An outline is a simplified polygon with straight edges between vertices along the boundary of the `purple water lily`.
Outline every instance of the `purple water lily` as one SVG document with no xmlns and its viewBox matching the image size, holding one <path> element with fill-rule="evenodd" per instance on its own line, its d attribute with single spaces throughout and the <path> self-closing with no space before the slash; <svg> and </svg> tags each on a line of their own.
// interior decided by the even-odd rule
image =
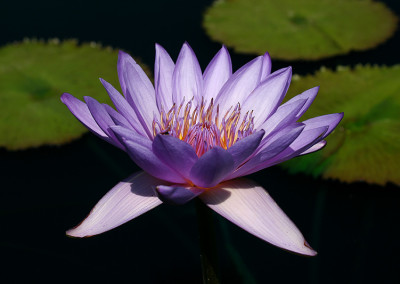
<svg viewBox="0 0 400 284">
<path fill-rule="evenodd" d="M 298 156 L 320 150 L 325 144 L 324 138 L 331 133 L 343 117 L 342 113 L 330 114 L 298 122 L 303 113 L 307 110 L 317 94 L 318 86 L 306 91 L 281 105 L 291 80 L 291 67 L 284 68 L 271 73 L 271 61 L 268 53 L 251 61 L 232 74 L 230 55 L 225 46 L 216 54 L 203 73 L 191 47 L 185 42 L 175 64 L 169 55 L 160 45 L 156 45 L 156 53 L 154 86 L 139 65 L 126 53 L 120 51 L 118 61 L 118 74 L 123 96 L 111 85 L 100 78 L 116 109 L 85 96 L 85 103 L 65 92 L 61 98 L 73 114 L 96 135 L 127 152 L 134 162 L 145 171 L 131 176 L 114 187 L 102 198 L 83 222 L 66 233 L 71 236 L 84 237 L 102 233 L 118 226 L 165 202 L 175 204 L 184 204 L 197 196 L 210 208 L 250 233 L 276 246 L 304 255 L 316 255 L 315 251 L 309 246 L 300 232 L 264 189 L 253 182 L 245 179 L 236 179 Z"/>
</svg>

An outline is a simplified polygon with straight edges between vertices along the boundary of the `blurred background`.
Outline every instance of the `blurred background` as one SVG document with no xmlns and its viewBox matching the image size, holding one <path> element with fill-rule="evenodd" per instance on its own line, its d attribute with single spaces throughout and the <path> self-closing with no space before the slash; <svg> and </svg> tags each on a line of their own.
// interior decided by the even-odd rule
<svg viewBox="0 0 400 284">
<path fill-rule="evenodd" d="M 194 202 L 178 207 L 163 205 L 124 225 L 101 235 L 85 239 L 74 239 L 66 236 L 65 231 L 79 223 L 103 195 L 117 183 L 139 169 L 126 154 L 87 132 L 79 138 L 62 145 L 45 145 L 13 150 L 4 145 L 0 150 L 1 180 L 0 222 L 1 226 L 0 247 L 3 263 L 0 267 L 2 283 L 57 283 L 71 281 L 79 283 L 202 283 L 196 214 Z M 221 283 L 350 283 L 400 283 L 399 237 L 400 195 L 397 164 L 388 166 L 395 176 L 383 182 L 356 180 L 349 182 L 302 173 L 290 174 L 286 168 L 276 166 L 249 176 L 263 186 L 299 228 L 312 247 L 320 254 L 310 259 L 283 251 L 256 238 L 214 213 L 217 236 Z M 61 40 L 76 39 L 79 44 L 94 42 L 129 52 L 152 72 L 156 42 L 162 45 L 175 60 L 183 43 L 187 40 L 195 52 L 203 70 L 224 42 L 209 38 L 203 24 L 204 14 L 214 1 L 160 1 L 70 1 L 2 1 L 0 48 L 14 42 L 21 42 L 24 38 L 48 40 L 54 38 Z M 362 51 L 348 51 L 344 54 L 309 60 L 304 58 L 285 60 L 272 57 L 273 71 L 291 64 L 295 73 L 301 76 L 313 74 L 323 66 L 335 70 L 339 64 L 353 67 L 358 64 L 384 65 L 391 66 L 400 63 L 400 34 L 398 29 L 376 46 Z M 229 44 L 234 70 L 255 57 L 256 53 L 240 53 Z M 400 15 L 400 3 L 394 0 L 381 2 L 395 14 Z M 51 93 L 65 110 L 58 97 L 70 89 L 56 89 Z M 13 116 L 3 117 L 3 124 L 12 124 Z M 34 127 L 34 121 L 24 120 L 24 128 Z M 6 129 L 0 136 L 12 136 L 12 129 Z M 97 60 L 87 67 L 96 71 Z M 108 73 L 116 75 L 116 55 L 113 69 Z M 88 78 L 96 83 L 101 74 Z M 87 93 L 73 93 L 80 99 Z M 0 110 L 8 100 L 1 99 Z M 337 111 L 326 106 L 326 113 Z M 70 123 L 79 124 L 71 115 Z M 76 71 L 85 73 L 85 66 Z M 384 169 L 386 165 L 374 165 Z"/>
</svg>

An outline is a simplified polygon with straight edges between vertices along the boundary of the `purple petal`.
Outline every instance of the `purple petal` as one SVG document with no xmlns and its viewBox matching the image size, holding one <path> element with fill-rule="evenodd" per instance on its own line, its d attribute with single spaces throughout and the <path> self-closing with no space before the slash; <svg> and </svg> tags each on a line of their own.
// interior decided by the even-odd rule
<svg viewBox="0 0 400 284">
<path fill-rule="evenodd" d="M 135 66 L 129 63 L 126 63 L 124 73 L 125 71 L 125 83 L 127 89 L 125 95 L 129 104 L 130 104 L 136 113 L 137 117 L 142 124 L 146 131 L 152 129 L 152 125 L 153 119 L 155 115 L 159 118 L 159 111 L 156 104 L 154 90 L 153 86 L 151 84 L 151 90 L 141 79 L 140 74 L 135 67 Z"/>
<path fill-rule="evenodd" d="M 151 96 L 154 100 L 155 96 L 154 88 L 150 80 L 142 69 L 130 55 L 122 51 L 119 51 L 118 64 L 117 62 L 118 75 L 121 86 L 122 91 L 129 103 L 132 103 L 133 98 L 130 98 L 126 91 L 130 89 L 129 84 L 134 81 L 135 87 L 139 93 L 139 91 L 146 93 L 141 96 Z M 127 66 L 131 65 L 135 70 L 133 78 L 129 74 L 127 77 Z M 130 90 L 130 95 L 134 95 L 134 91 Z"/>
<path fill-rule="evenodd" d="M 97 135 L 102 138 L 108 141 L 111 140 L 107 135 L 98 125 L 92 116 L 86 104 L 68 93 L 64 93 L 61 97 L 61 101 L 65 104 L 74 116 L 84 125 L 90 130 Z"/>
<path fill-rule="evenodd" d="M 230 221 L 250 233 L 278 247 L 297 253 L 305 255 L 313 256 L 317 254 L 307 243 L 301 233 L 298 229 L 271 197 L 266 190 L 253 182 L 245 179 L 241 179 L 221 184 L 219 187 L 205 191 L 200 197 L 210 208 Z"/>
<path fill-rule="evenodd" d="M 67 231 L 66 234 L 74 237 L 86 237 L 96 235 L 105 232 L 123 224 L 161 204 L 161 200 L 156 197 L 154 193 L 154 187 L 163 183 L 145 173 L 141 172 L 135 174 L 123 181 L 119 183 L 108 192 L 96 205 L 85 220 L 76 227 Z"/>
<path fill-rule="evenodd" d="M 227 151 L 231 154 L 234 161 L 234 168 L 236 168 L 246 160 L 258 147 L 265 132 L 265 131 L 261 130 L 240 140 L 234 144 L 234 145 L 227 149 Z"/>
<path fill-rule="evenodd" d="M 265 130 L 265 140 L 269 138 L 269 136 L 274 134 L 278 131 L 284 128 L 292 123 L 296 121 L 296 116 L 299 111 L 304 105 L 306 102 L 306 100 L 298 100 L 290 104 L 281 105 L 274 114 L 262 124 L 259 128 Z"/>
<path fill-rule="evenodd" d="M 190 170 L 195 163 L 198 159 L 198 157 L 192 146 L 185 142 L 175 137 L 167 135 L 157 135 L 154 140 L 152 146 L 153 151 L 163 162 L 186 178 L 190 178 L 189 177 Z"/>
<path fill-rule="evenodd" d="M 328 129 L 324 135 L 322 136 L 321 140 L 328 136 L 336 127 L 342 119 L 344 115 L 344 113 L 336 113 L 332 114 L 329 114 L 312 118 L 302 122 L 306 125 L 306 130 L 323 126 L 327 126 L 329 128 Z"/>
<path fill-rule="evenodd" d="M 121 126 L 112 126 L 110 127 L 115 136 L 118 138 L 121 143 L 125 143 L 124 140 L 129 140 L 139 144 L 151 150 L 152 141 L 150 140 L 145 136 L 143 136 L 139 134 L 135 131 L 131 129 Z"/>
<path fill-rule="evenodd" d="M 271 114 L 275 112 L 278 107 L 286 94 L 291 78 L 291 67 L 287 67 L 289 68 L 282 69 L 275 72 L 266 78 L 249 96 L 244 103 L 242 109 L 243 113 L 253 111 L 254 119 L 254 127 L 257 128 L 269 118 Z"/>
<path fill-rule="evenodd" d="M 186 182 L 184 178 L 160 160 L 153 152 L 151 148 L 151 142 L 148 146 L 140 144 L 144 141 L 137 141 L 125 140 L 124 143 L 127 149 L 128 154 L 135 163 L 145 171 L 151 175 L 157 178 L 174 183 L 184 183 Z"/>
<path fill-rule="evenodd" d="M 101 104 L 96 100 L 90 97 L 84 97 L 84 98 L 91 113 L 96 122 L 99 126 L 111 139 L 111 143 L 116 146 L 122 149 L 126 148 L 121 144 L 112 131 L 111 132 L 110 126 L 114 126 L 115 124 L 102 104 Z"/>
<path fill-rule="evenodd" d="M 294 97 L 285 103 L 284 105 L 286 104 L 290 104 L 298 100 L 302 100 L 305 99 L 307 100 L 303 107 L 296 116 L 296 120 L 300 118 L 307 110 L 310 106 L 314 100 L 319 90 L 319 86 L 310 89 Z"/>
<path fill-rule="evenodd" d="M 289 126 L 282 130 L 277 133 L 266 142 L 258 153 L 237 170 L 228 177 L 230 179 L 246 175 L 251 172 L 255 172 L 266 167 L 265 164 L 268 164 L 270 159 L 276 156 L 287 148 L 301 133 L 305 127 L 303 124 L 295 124 Z"/>
<path fill-rule="evenodd" d="M 104 107 L 111 118 L 115 124 L 116 125 L 122 126 L 126 128 L 128 128 L 134 130 L 134 129 L 131 125 L 126 118 L 119 113 L 110 106 L 106 104 L 103 104 Z"/>
<path fill-rule="evenodd" d="M 194 97 L 200 103 L 203 90 L 203 80 L 200 66 L 197 59 L 195 54 L 191 48 L 188 43 L 184 43 L 178 57 L 173 75 L 172 83 L 173 91 L 173 102 L 179 105 L 183 100 L 185 98 L 186 103 Z"/>
<path fill-rule="evenodd" d="M 223 149 L 219 147 L 214 147 L 199 158 L 197 162 L 193 166 L 190 172 L 190 179 L 196 186 L 201 187 L 207 188 L 212 187 L 216 185 L 224 179 L 227 175 L 233 171 L 234 167 L 234 161 L 230 153 Z"/>
<path fill-rule="evenodd" d="M 320 141 L 328 129 L 327 125 L 322 127 L 312 129 L 304 130 L 290 146 L 267 162 L 261 166 L 251 170 L 246 174 L 249 174 L 273 165 L 278 164 L 295 157 L 299 155 Z"/>
<path fill-rule="evenodd" d="M 232 75 L 222 88 L 216 99 L 216 104 L 219 104 L 220 112 L 222 116 L 226 113 L 231 106 L 235 106 L 239 103 L 242 103 L 258 85 L 260 81 L 260 76 L 262 64 L 262 56 L 259 56 L 243 66 Z"/>
<path fill-rule="evenodd" d="M 180 205 L 185 204 L 205 191 L 205 189 L 198 188 L 194 187 L 185 187 L 178 185 L 167 186 L 165 185 L 161 185 L 156 187 L 156 192 L 160 200 L 166 203 L 174 205 Z"/>
<path fill-rule="evenodd" d="M 270 56 L 268 52 L 266 52 L 263 57 L 260 82 L 262 82 L 270 75 L 271 71 L 271 69 L 272 65 Z"/>
<path fill-rule="evenodd" d="M 126 100 L 111 84 L 104 80 L 100 78 L 100 80 L 107 92 L 109 96 L 116 108 L 119 113 L 126 118 L 126 119 L 135 130 L 139 133 L 143 135 L 148 135 L 148 131 L 145 130 L 136 115 L 134 111 L 127 101 Z"/>
<path fill-rule="evenodd" d="M 307 154 L 312 153 L 321 149 L 326 146 L 326 141 L 324 140 L 321 141 L 315 144 L 311 147 L 305 151 L 299 154 L 299 155 L 303 155 Z"/>
<path fill-rule="evenodd" d="M 206 102 L 208 102 L 213 98 L 215 99 L 222 87 L 226 82 L 232 74 L 232 68 L 231 59 L 227 49 L 224 45 L 220 50 L 214 57 L 209 64 L 206 69 L 203 76 L 204 80 L 204 90 L 203 95 Z"/>
<path fill-rule="evenodd" d="M 171 108 L 173 104 L 172 99 L 172 78 L 175 66 L 175 65 L 169 54 L 167 52 L 162 46 L 156 44 L 156 55 L 154 71 L 155 72 L 154 77 L 155 83 L 156 101 L 159 111 L 163 108 L 166 112 Z"/>
</svg>

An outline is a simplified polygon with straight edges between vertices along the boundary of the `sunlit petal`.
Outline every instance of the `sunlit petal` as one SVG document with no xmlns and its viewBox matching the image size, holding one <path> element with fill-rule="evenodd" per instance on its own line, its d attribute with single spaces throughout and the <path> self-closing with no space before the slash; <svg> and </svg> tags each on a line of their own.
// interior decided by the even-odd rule
<svg viewBox="0 0 400 284">
<path fill-rule="evenodd" d="M 206 191 L 200 197 L 209 207 L 230 221 L 252 234 L 278 247 L 300 254 L 313 256 L 317 253 L 308 245 L 300 231 L 270 196 L 266 190 L 252 181 L 245 179 L 240 179 L 223 183 L 217 187 Z"/>
<path fill-rule="evenodd" d="M 86 218 L 76 227 L 67 231 L 67 235 L 75 237 L 86 237 L 96 235 L 105 232 L 123 224 L 144 213 L 152 209 L 162 203 L 155 195 L 154 188 L 164 182 L 158 180 L 143 172 L 134 175 L 119 183 L 114 187 L 99 201 Z"/>
</svg>

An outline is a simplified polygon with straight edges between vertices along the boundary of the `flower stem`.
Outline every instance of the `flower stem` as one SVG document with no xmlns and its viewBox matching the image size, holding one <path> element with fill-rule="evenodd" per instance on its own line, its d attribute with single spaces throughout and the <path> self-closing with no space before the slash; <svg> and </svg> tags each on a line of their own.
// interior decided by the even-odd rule
<svg viewBox="0 0 400 284">
<path fill-rule="evenodd" d="M 205 284 L 215 284 L 219 283 L 218 276 L 218 267 L 217 250 L 215 236 L 215 231 L 212 213 L 210 209 L 206 207 L 206 206 L 202 201 L 197 198 L 196 201 L 196 208 L 198 219 L 199 238 L 200 248 L 200 255 L 202 268 L 203 282 Z"/>
</svg>

